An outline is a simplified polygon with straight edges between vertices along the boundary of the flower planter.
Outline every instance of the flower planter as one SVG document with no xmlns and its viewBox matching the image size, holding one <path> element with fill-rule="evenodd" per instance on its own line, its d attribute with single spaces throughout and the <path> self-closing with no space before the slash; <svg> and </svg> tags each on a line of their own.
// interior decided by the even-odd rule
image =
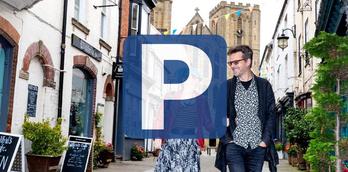
<svg viewBox="0 0 348 172">
<path fill-rule="evenodd" d="M 284 156 L 283 151 L 277 151 L 278 157 L 280 159 L 284 159 Z"/>
<path fill-rule="evenodd" d="M 161 150 L 161 149 L 158 148 L 153 151 L 153 155 L 154 157 L 158 157 Z"/>
<path fill-rule="evenodd" d="M 293 167 L 297 167 L 298 165 L 298 159 L 295 155 L 293 158 L 292 156 L 292 163 L 291 163 Z"/>
<path fill-rule="evenodd" d="M 289 155 L 288 160 L 289 165 L 292 165 L 292 158 L 294 157 L 290 156 Z"/>
<path fill-rule="evenodd" d="M 98 167 L 105 168 L 107 168 L 110 163 L 114 159 L 114 155 L 113 152 L 111 152 L 107 150 L 102 150 L 104 151 L 101 151 L 99 155 L 97 161 L 98 159 Z"/>
<path fill-rule="evenodd" d="M 297 155 L 298 161 L 298 169 L 301 170 L 305 170 L 306 168 L 306 162 L 303 157 L 303 153 L 301 152 L 300 151 Z"/>
<path fill-rule="evenodd" d="M 30 154 L 26 154 L 28 166 L 29 172 L 56 172 L 58 168 L 59 162 L 61 158 L 61 156 L 55 157 L 49 156 L 45 156 Z"/>
<path fill-rule="evenodd" d="M 134 145 L 131 149 L 131 160 L 140 161 L 144 158 L 145 154 L 144 149 L 143 147 L 138 145 Z"/>
</svg>

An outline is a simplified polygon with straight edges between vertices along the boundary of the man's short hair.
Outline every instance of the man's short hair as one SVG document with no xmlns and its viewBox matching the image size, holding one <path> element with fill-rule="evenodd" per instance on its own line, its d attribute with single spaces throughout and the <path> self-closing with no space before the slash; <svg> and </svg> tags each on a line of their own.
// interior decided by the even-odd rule
<svg viewBox="0 0 348 172">
<path fill-rule="evenodd" d="M 245 59 L 250 59 L 251 61 L 250 67 L 252 67 L 253 53 L 252 49 L 247 45 L 238 45 L 229 49 L 227 55 L 230 56 L 230 55 L 235 53 L 242 52 L 243 56 L 241 56 Z"/>
</svg>

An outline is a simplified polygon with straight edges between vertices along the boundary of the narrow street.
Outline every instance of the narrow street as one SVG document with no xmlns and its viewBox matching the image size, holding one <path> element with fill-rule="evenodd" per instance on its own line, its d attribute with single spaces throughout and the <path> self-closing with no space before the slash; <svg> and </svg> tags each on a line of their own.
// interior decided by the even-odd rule
<svg viewBox="0 0 348 172">
<path fill-rule="evenodd" d="M 103 169 L 99 169 L 93 171 L 100 172 L 125 172 L 123 171 L 132 172 L 153 172 L 155 163 L 156 162 L 156 158 L 152 157 L 151 158 L 147 158 L 142 161 L 118 161 L 109 165 L 109 168 Z M 215 158 L 214 154 L 210 156 L 205 153 L 201 155 L 201 171 L 204 172 L 219 172 L 214 166 Z M 289 165 L 287 160 L 281 160 L 279 165 L 278 166 L 278 172 L 298 172 L 299 170 Z M 263 172 L 268 172 L 268 166 L 267 161 L 264 165 Z"/>
</svg>

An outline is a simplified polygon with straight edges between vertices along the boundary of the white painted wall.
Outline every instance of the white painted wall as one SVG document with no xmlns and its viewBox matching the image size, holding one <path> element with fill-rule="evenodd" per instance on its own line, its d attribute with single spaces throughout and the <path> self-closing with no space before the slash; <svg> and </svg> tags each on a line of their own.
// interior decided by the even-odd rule
<svg viewBox="0 0 348 172">
<path fill-rule="evenodd" d="M 275 94 L 275 99 L 278 100 L 285 96 L 287 92 L 293 92 L 293 86 L 295 78 L 294 67 L 294 52 L 296 52 L 296 43 L 295 39 L 290 31 L 284 31 L 285 35 L 289 36 L 288 44 L 287 48 L 283 50 L 278 47 L 277 37 L 281 35 L 283 29 L 290 28 L 290 30 L 295 23 L 294 18 L 295 13 L 294 6 L 294 1 L 288 1 L 288 3 L 284 10 L 280 23 L 276 31 L 276 35 L 273 40 L 273 47 L 270 59 L 267 65 L 270 70 L 271 74 L 267 74 L 273 87 L 273 90 Z"/>
<path fill-rule="evenodd" d="M 11 7 L 0 1 L 0 15 L 10 22 L 16 29 L 20 36 L 17 65 L 14 99 L 12 122 L 12 133 L 21 133 L 21 128 L 27 108 L 27 102 L 28 84 L 31 84 L 39 86 L 36 117 L 31 119 L 36 121 L 44 118 L 48 118 L 57 116 L 56 109 L 52 108 L 52 104 L 56 103 L 55 96 L 53 96 L 57 91 L 51 88 L 43 87 L 43 72 L 41 64 L 37 58 L 35 58 L 31 61 L 29 69 L 29 80 L 25 80 L 18 77 L 23 64 L 23 59 L 26 51 L 31 44 L 40 40 L 42 41 L 49 50 L 52 58 L 53 64 L 55 66 L 59 65 L 59 61 L 60 29 L 61 27 L 62 5 L 60 1 L 41 1 L 32 7 L 32 8 L 19 11 L 16 11 Z M 55 73 L 55 78 L 57 83 L 58 73 Z M 52 11 L 56 11 L 53 14 Z"/>
<path fill-rule="evenodd" d="M 28 84 L 32 83 L 39 86 L 39 93 L 37 107 L 37 117 L 31 119 L 37 121 L 46 118 L 56 118 L 57 114 L 59 77 L 59 72 L 55 69 L 55 76 L 56 88 L 42 87 L 43 75 L 43 71 L 40 63 L 36 58 L 31 62 L 29 70 L 29 80 L 25 80 L 18 77 L 23 64 L 23 58 L 28 47 L 33 43 L 41 40 L 50 52 L 54 67 L 59 69 L 60 61 L 60 51 L 63 5 L 63 1 L 53 1 L 45 0 L 37 3 L 31 8 L 19 11 L 16 11 L 11 7 L 0 1 L 0 15 L 10 22 L 17 30 L 20 36 L 16 77 L 13 112 L 12 129 L 12 133 L 21 133 L 21 128 L 26 110 Z M 104 85 L 107 75 L 112 73 L 112 63 L 116 55 L 117 49 L 118 19 L 118 6 L 107 8 L 108 32 L 108 37 L 103 39 L 113 48 L 109 54 L 105 49 L 99 47 L 100 32 L 101 8 L 94 9 L 92 5 L 101 5 L 103 0 L 86 1 L 85 20 L 81 21 L 84 25 L 90 29 L 89 35 L 84 35 L 79 31 L 72 28 L 71 20 L 74 14 L 74 0 L 70 0 L 68 6 L 66 44 L 65 65 L 63 99 L 62 115 L 63 119 L 63 125 L 62 129 L 64 134 L 68 135 L 69 125 L 70 106 L 72 82 L 73 56 L 78 55 L 86 55 L 85 53 L 71 46 L 71 33 L 75 34 L 103 53 L 102 61 L 98 62 L 91 58 L 91 60 L 98 70 L 97 78 L 96 103 L 104 104 L 107 108 L 104 115 L 107 121 L 113 121 L 113 107 L 110 102 L 106 102 L 103 97 Z M 105 133 L 112 133 L 112 123 L 104 123 Z M 111 137 L 107 134 L 106 138 L 109 142 Z M 102 71 L 107 74 L 102 76 Z"/>
<path fill-rule="evenodd" d="M 94 1 L 85 1 L 86 10 L 85 14 L 86 20 L 79 21 L 83 24 L 91 31 L 87 36 L 77 29 L 72 27 L 71 21 L 74 16 L 74 7 L 73 0 L 69 5 L 69 9 L 67 25 L 67 46 L 65 66 L 67 71 L 66 76 L 64 81 L 65 85 L 64 84 L 63 98 L 64 96 L 63 105 L 63 116 L 65 120 L 66 118 L 65 125 L 66 127 L 64 131 L 67 135 L 68 133 L 70 109 L 71 92 L 72 86 L 72 79 L 73 57 L 77 55 L 88 55 L 75 48 L 71 44 L 71 34 L 76 34 L 79 38 L 83 39 L 95 48 L 102 52 L 102 60 L 103 61 L 99 62 L 92 58 L 89 58 L 92 62 L 97 68 L 98 72 L 97 75 L 96 96 L 95 105 L 96 107 L 95 112 L 97 109 L 97 104 L 103 104 L 104 108 L 111 102 L 106 102 L 103 96 L 104 92 L 104 87 L 105 81 L 108 75 L 112 73 L 112 63 L 115 59 L 116 54 L 117 50 L 118 18 L 118 6 L 106 8 L 106 13 L 108 22 L 107 37 L 102 39 L 106 42 L 112 47 L 110 54 L 105 49 L 101 48 L 100 49 L 99 40 L 101 37 L 100 33 L 101 13 L 102 8 L 95 9 L 92 5 L 102 5 L 102 0 L 98 0 Z M 104 121 L 109 121 L 106 123 L 104 123 L 103 130 L 104 140 L 111 142 L 112 135 L 113 105 L 111 109 L 110 104 L 103 113 L 104 117 Z M 105 72 L 105 75 L 101 75 Z"/>
<path fill-rule="evenodd" d="M 304 37 L 305 33 L 305 23 L 307 19 L 308 21 L 308 33 L 307 42 L 315 36 L 316 25 L 315 24 L 317 20 L 315 19 L 318 17 L 321 0 L 312 0 L 311 3 L 311 11 L 305 11 L 301 14 L 300 12 L 296 13 L 296 27 L 298 34 L 298 35 L 302 34 L 301 45 L 301 50 L 302 50 L 305 43 Z M 297 82 L 295 83 L 296 85 L 295 96 L 296 96 L 302 93 L 310 91 L 310 88 L 313 86 L 315 77 L 315 71 L 317 68 L 321 60 L 316 58 L 312 58 L 310 61 L 310 65 L 306 66 L 305 65 L 305 61 L 306 60 L 302 59 L 302 73 L 298 78 Z M 296 70 L 298 70 L 298 61 L 297 59 L 295 66 L 297 67 Z M 296 10 L 298 7 L 296 3 L 296 5 Z M 316 13 L 317 11 L 317 15 L 316 17 Z"/>
</svg>

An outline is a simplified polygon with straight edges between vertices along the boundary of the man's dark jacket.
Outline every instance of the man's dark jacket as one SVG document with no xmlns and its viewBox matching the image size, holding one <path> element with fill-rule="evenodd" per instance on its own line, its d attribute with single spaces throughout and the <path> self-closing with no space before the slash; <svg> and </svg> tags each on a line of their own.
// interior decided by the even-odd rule
<svg viewBox="0 0 348 172">
<path fill-rule="evenodd" d="M 273 91 L 270 83 L 265 79 L 255 76 L 254 77 L 258 92 L 259 105 L 258 108 L 258 116 L 261 122 L 262 126 L 262 141 L 266 143 L 267 147 L 272 143 L 272 134 L 274 130 L 275 124 L 275 100 Z M 235 119 L 236 117 L 236 112 L 234 104 L 235 100 L 235 95 L 237 78 L 233 77 L 227 81 L 227 116 L 229 119 L 230 126 L 226 128 L 226 133 L 221 139 L 220 137 L 220 142 L 217 150 L 217 154 L 215 163 L 215 167 L 222 171 L 226 171 L 225 148 L 227 142 L 233 140 L 232 134 L 236 127 Z"/>
</svg>

